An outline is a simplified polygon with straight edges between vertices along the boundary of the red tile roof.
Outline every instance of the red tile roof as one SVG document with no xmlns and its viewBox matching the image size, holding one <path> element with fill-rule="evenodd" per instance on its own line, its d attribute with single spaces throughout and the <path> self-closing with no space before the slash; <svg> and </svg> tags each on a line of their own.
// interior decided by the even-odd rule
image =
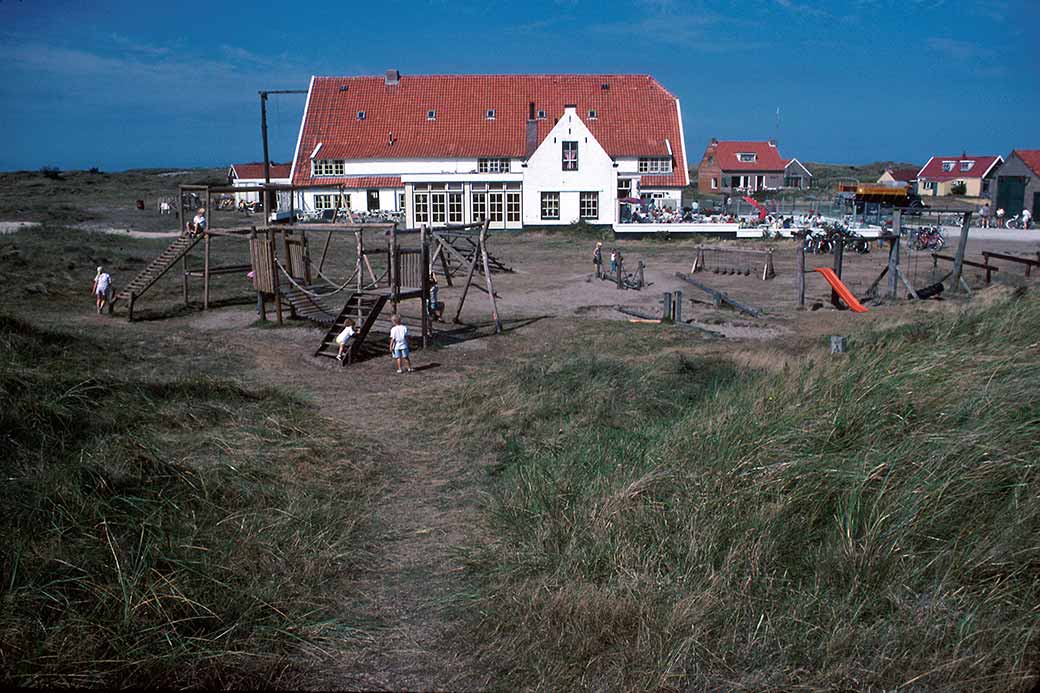
<svg viewBox="0 0 1040 693">
<path fill-rule="evenodd" d="M 1035 175 L 1040 176 L 1040 150 L 1013 150 L 1012 155 L 1016 155 L 1032 170 Z"/>
<path fill-rule="evenodd" d="M 250 163 L 244 163 L 232 164 L 231 167 L 234 171 L 239 179 L 253 179 L 264 180 L 264 166 L 262 162 L 252 162 Z M 279 178 L 288 179 L 290 175 L 291 163 L 279 164 L 271 162 L 270 167 L 270 176 L 272 179 Z"/>
<path fill-rule="evenodd" d="M 766 141 L 719 141 L 715 153 L 715 162 L 720 168 L 722 172 L 737 171 L 748 171 L 781 172 L 785 169 L 787 160 L 782 159 L 776 146 L 770 144 Z M 751 162 L 741 162 L 737 155 L 741 153 L 754 153 L 757 161 Z"/>
<path fill-rule="evenodd" d="M 318 159 L 445 159 L 491 157 L 526 158 L 526 127 L 531 102 L 548 117 L 537 121 L 538 142 L 542 141 L 569 103 L 577 106 L 577 113 L 610 156 L 667 156 L 669 144 L 673 161 L 673 174 L 644 177 L 655 186 L 682 186 L 688 184 L 676 98 L 649 75 L 404 75 L 397 85 L 385 85 L 383 77 L 315 77 L 312 82 L 296 155 L 294 185 L 327 183 L 328 178 L 311 178 L 308 160 L 318 143 L 323 144 Z M 493 121 L 486 118 L 487 109 L 496 109 Z M 427 120 L 427 112 L 436 111 L 436 120 Z M 588 118 L 588 110 L 597 110 L 597 119 Z M 356 116 L 361 110 L 366 114 L 362 121 Z"/>
<path fill-rule="evenodd" d="M 313 179 L 315 188 L 324 186 L 332 188 L 357 189 L 380 188 L 403 188 L 402 178 L 398 176 L 355 176 L 333 177 L 324 176 Z"/>
<path fill-rule="evenodd" d="M 972 178 L 983 178 L 994 165 L 1003 161 L 1001 157 L 997 156 L 986 155 L 984 156 L 933 156 L 917 174 L 917 178 L 930 181 L 939 182 Z M 974 163 L 969 171 L 962 171 L 960 165 L 962 161 L 970 161 Z M 954 162 L 952 171 L 943 171 L 943 162 Z"/>
<path fill-rule="evenodd" d="M 893 179 L 899 182 L 911 182 L 917 179 L 919 168 L 895 168 L 893 169 L 886 169 Z"/>
</svg>

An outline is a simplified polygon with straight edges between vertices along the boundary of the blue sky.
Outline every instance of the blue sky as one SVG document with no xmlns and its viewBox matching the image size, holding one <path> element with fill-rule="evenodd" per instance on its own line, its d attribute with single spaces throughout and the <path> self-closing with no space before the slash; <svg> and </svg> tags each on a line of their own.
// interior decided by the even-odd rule
<svg viewBox="0 0 1040 693">
<path fill-rule="evenodd" d="M 564 72 L 650 73 L 682 100 L 688 155 L 696 163 L 708 139 L 779 139 L 782 154 L 810 161 L 861 163 L 885 159 L 922 163 L 933 153 L 1007 154 L 1012 148 L 1040 148 L 1036 124 L 1040 106 L 1040 0 L 746 0 L 735 2 L 533 0 L 506 3 L 435 0 L 422 2 L 196 3 L 0 1 L 0 133 L 0 170 L 35 169 L 45 165 L 73 168 L 185 167 L 261 159 L 258 89 L 306 88 L 309 75 L 379 74 L 393 66 L 405 74 Z M 291 158 L 303 105 L 303 96 L 271 97 L 269 112 L 273 160 Z"/>
</svg>

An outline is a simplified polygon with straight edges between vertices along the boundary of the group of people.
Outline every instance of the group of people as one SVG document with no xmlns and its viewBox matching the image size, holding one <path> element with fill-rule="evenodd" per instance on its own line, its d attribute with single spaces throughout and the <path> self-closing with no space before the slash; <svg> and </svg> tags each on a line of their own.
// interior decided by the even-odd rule
<svg viewBox="0 0 1040 693">
<path fill-rule="evenodd" d="M 991 214 L 991 209 L 989 203 L 985 203 L 979 211 L 982 228 L 992 228 L 991 216 L 996 216 L 996 227 L 999 228 L 1004 224 L 1005 211 L 1002 207 L 996 210 L 995 215 Z M 1021 215 L 1022 229 L 1029 229 L 1031 225 L 1032 215 L 1028 208 L 1023 208 Z"/>
<path fill-rule="evenodd" d="M 395 313 L 391 317 L 392 325 L 389 337 L 389 351 L 396 364 L 396 370 L 397 374 L 414 372 L 410 359 L 410 350 L 408 342 L 408 327 L 404 323 L 400 315 Z M 345 321 L 343 330 L 335 337 L 335 342 L 338 346 L 337 359 L 343 362 L 350 353 L 351 340 L 357 335 L 357 325 L 354 320 L 349 318 Z M 444 303 L 439 301 L 438 283 L 436 273 L 431 273 L 429 278 L 430 288 L 428 307 L 429 313 L 433 319 L 439 322 L 443 322 Z"/>
<path fill-rule="evenodd" d="M 623 266 L 623 259 L 619 250 L 616 247 L 611 249 L 609 257 L 609 270 L 611 274 L 616 273 L 619 267 Z M 603 263 L 602 242 L 597 241 L 594 249 L 593 258 L 593 262 L 597 276 L 601 276 L 604 270 L 602 269 Z"/>
</svg>

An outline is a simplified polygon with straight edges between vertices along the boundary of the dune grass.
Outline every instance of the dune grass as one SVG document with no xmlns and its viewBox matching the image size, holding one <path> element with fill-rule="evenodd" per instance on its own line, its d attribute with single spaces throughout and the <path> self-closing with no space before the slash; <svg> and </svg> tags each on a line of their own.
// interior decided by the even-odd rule
<svg viewBox="0 0 1040 693">
<path fill-rule="evenodd" d="M 609 335 L 516 365 L 474 388 L 459 416 L 474 430 L 471 442 L 498 445 L 480 540 L 465 553 L 473 575 L 482 585 L 478 605 L 485 660 L 499 667 L 503 685 L 532 689 L 845 690 L 1024 690 L 1037 678 L 1040 590 L 1040 341 L 1040 299 L 1027 297 L 933 319 L 920 325 L 857 337 L 849 358 L 807 354 L 775 372 L 753 371 L 724 357 L 688 358 L 672 353 L 638 358 Z"/>
<path fill-rule="evenodd" d="M 132 376 L 117 377 L 120 353 L 84 338 L 44 331 L 12 318 L 0 317 L 0 459 L 4 460 L 0 513 L 0 682 L 22 686 L 219 687 L 293 687 L 336 654 L 365 636 L 366 623 L 352 620 L 350 582 L 354 564 L 366 558 L 357 538 L 378 479 L 366 450 L 347 446 L 339 425 L 318 416 L 311 407 L 277 391 L 244 389 L 230 381 L 190 376 L 175 382 L 153 382 Z"/>
</svg>

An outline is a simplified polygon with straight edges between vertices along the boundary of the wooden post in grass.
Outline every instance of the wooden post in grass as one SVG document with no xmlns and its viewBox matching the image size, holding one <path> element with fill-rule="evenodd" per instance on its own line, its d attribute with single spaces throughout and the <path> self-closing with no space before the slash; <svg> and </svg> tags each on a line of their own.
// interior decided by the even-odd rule
<svg viewBox="0 0 1040 693">
<path fill-rule="evenodd" d="M 496 298 L 489 263 L 488 254 L 486 248 L 486 238 L 489 225 L 489 221 L 485 223 L 481 230 L 479 238 L 480 249 L 488 295 L 491 304 L 492 318 L 494 322 L 496 335 L 502 333 L 502 325 L 498 315 Z"/>
<path fill-rule="evenodd" d="M 844 239 L 843 235 L 837 234 L 834 250 L 834 257 L 833 270 L 839 280 L 841 280 L 843 263 Z M 841 307 L 840 299 L 836 290 L 832 289 L 831 294 L 831 304 L 836 307 Z"/>
<path fill-rule="evenodd" d="M 894 237 L 890 242 L 887 270 L 888 277 L 887 294 L 888 298 L 893 299 L 897 296 L 897 285 L 898 279 L 896 275 L 899 267 L 901 234 L 901 219 L 902 215 L 901 210 L 897 209 L 893 211 L 893 225 L 892 230 Z"/>
<path fill-rule="evenodd" d="M 282 303 L 280 293 L 280 279 L 276 259 L 276 246 L 273 229 L 268 228 L 267 232 L 268 236 L 268 244 L 269 256 L 271 260 L 271 269 L 273 284 L 276 317 L 276 321 L 279 326 L 283 324 L 283 320 Z"/>
<path fill-rule="evenodd" d="M 182 284 L 183 300 L 186 307 L 189 303 L 189 296 L 188 265 L 187 254 L 185 254 L 182 259 Z"/>
<path fill-rule="evenodd" d="M 677 289 L 674 293 L 674 297 L 672 305 L 673 314 L 672 318 L 674 323 L 682 323 L 682 306 L 683 292 Z"/>
<path fill-rule="evenodd" d="M 637 276 L 638 286 L 640 289 L 645 287 L 645 283 L 644 272 L 645 266 L 643 261 L 639 259 L 637 267 Z"/>
<path fill-rule="evenodd" d="M 205 226 L 203 231 L 204 235 L 204 260 L 203 275 L 204 279 L 203 294 L 203 309 L 208 311 L 209 303 L 209 282 L 210 252 L 210 236 L 209 231 L 213 224 L 210 192 L 207 185 L 205 192 Z"/>
<path fill-rule="evenodd" d="M 967 286 L 962 279 L 962 268 L 967 244 L 971 213 L 969 211 L 964 213 L 961 228 L 961 232 L 957 249 L 954 261 L 953 274 L 951 278 L 951 283 L 950 290 L 954 292 L 958 292 L 962 284 L 966 290 Z"/>
<path fill-rule="evenodd" d="M 623 258 L 620 252 L 617 253 L 616 272 L 616 288 L 620 291 L 623 287 Z"/>
<path fill-rule="evenodd" d="M 432 328 L 430 309 L 430 262 L 427 224 L 422 224 L 420 228 L 421 252 L 421 265 L 423 272 L 421 279 L 421 291 L 422 343 L 423 348 L 428 347 Z"/>
<path fill-rule="evenodd" d="M 662 297 L 662 321 L 670 321 L 672 318 L 672 292 L 663 292 Z"/>
<path fill-rule="evenodd" d="M 805 301 L 805 233 L 794 234 L 799 241 L 796 256 L 797 284 L 798 296 L 798 303 L 799 307 L 804 307 Z"/>
<path fill-rule="evenodd" d="M 127 322 L 133 322 L 133 317 L 135 301 L 135 295 L 133 291 L 130 291 L 128 301 L 128 309 Z"/>
</svg>

